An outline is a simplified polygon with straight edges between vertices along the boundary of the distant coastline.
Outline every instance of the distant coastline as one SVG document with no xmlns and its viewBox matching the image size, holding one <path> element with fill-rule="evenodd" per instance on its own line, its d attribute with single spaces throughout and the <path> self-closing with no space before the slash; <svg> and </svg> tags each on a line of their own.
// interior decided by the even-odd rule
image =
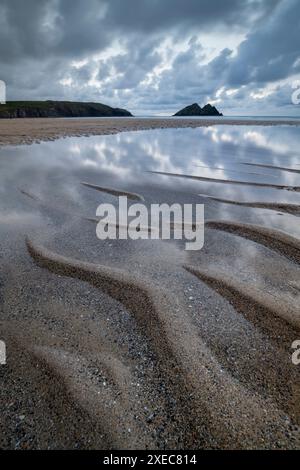
<svg viewBox="0 0 300 470">
<path fill-rule="evenodd" d="M 131 117 L 132 115 L 129 111 L 119 108 L 113 108 L 107 105 L 101 103 L 85 102 L 57 101 L 49 101 L 9 101 L 5 104 L 0 106 L 0 118 L 4 119 L 21 118 L 39 118 L 72 117 Z"/>
<path fill-rule="evenodd" d="M 9 101 L 0 106 L 0 119 L 35 118 L 74 118 L 111 117 L 133 117 L 132 113 L 125 109 L 111 107 L 101 103 L 87 102 L 57 101 L 48 100 L 44 101 Z M 176 112 L 173 116 L 174 117 L 224 116 L 213 106 L 207 103 L 202 109 L 196 102 Z"/>
</svg>

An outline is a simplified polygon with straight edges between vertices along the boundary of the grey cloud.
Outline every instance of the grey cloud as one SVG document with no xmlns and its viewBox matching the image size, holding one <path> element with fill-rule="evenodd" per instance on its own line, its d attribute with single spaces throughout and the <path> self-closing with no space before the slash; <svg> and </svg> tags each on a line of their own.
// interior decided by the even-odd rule
<svg viewBox="0 0 300 470">
<path fill-rule="evenodd" d="M 100 0 L 89 0 L 85 2 L 78 0 L 25 0 L 1 0 L 0 9 L 1 13 L 0 46 L 0 54 L 1 62 L 17 61 L 21 58 L 43 59 L 50 58 L 54 56 L 79 57 L 84 53 L 88 53 L 100 50 L 109 44 L 111 33 L 103 24 L 103 20 L 107 6 Z"/>
<path fill-rule="evenodd" d="M 105 61 L 101 61 L 99 65 L 98 79 L 102 80 L 109 76 L 113 71 L 117 76 L 109 85 L 116 89 L 130 89 L 136 87 L 139 83 L 145 79 L 147 73 L 152 71 L 154 67 L 161 62 L 161 56 L 155 49 L 162 43 L 160 38 L 149 39 L 148 41 L 144 41 L 144 38 L 140 34 L 122 45 L 126 47 L 127 53 L 125 54 L 120 54 L 112 58 Z"/>
<path fill-rule="evenodd" d="M 300 3 L 296 0 L 179 0 L 47 0 L 0 0 L 0 78 L 7 82 L 8 99 L 65 99 L 102 101 L 112 105 L 125 107 L 136 112 L 171 112 L 194 101 L 203 104 L 209 100 L 215 100 L 217 91 L 224 88 L 224 92 L 219 94 L 221 110 L 260 106 L 262 102 L 269 106 L 289 109 L 290 94 L 288 85 L 279 85 L 275 94 L 264 97 L 264 101 L 251 98 L 251 93 L 264 86 L 300 73 L 300 25 Z M 201 41 L 203 33 L 211 38 L 213 44 L 214 33 L 224 38 L 224 49 L 213 59 L 209 61 L 206 49 Z M 167 54 L 177 54 L 169 67 L 145 85 L 145 80 L 154 69 L 164 63 L 164 56 L 159 48 L 167 38 L 169 42 Z M 226 33 L 236 31 L 245 33 L 246 37 L 234 53 L 226 45 Z M 94 56 L 113 44 L 117 39 L 124 48 L 123 52 L 100 60 Z M 101 84 L 100 88 L 88 84 L 94 73 Z M 87 60 L 81 68 L 72 67 L 72 60 Z M 184 51 L 176 52 L 175 44 L 189 43 Z M 238 88 L 237 92 L 230 95 L 225 94 L 229 88 Z M 72 79 L 72 84 L 63 86 L 62 79 Z"/>
<path fill-rule="evenodd" d="M 1 61 L 11 61 L 21 57 L 40 57 L 44 54 L 53 55 L 66 55 L 76 57 L 84 53 L 89 53 L 101 50 L 115 37 L 122 37 L 122 31 L 129 35 L 141 32 L 149 34 L 161 29 L 189 27 L 200 28 L 204 30 L 222 25 L 236 25 L 237 27 L 250 22 L 250 11 L 265 11 L 264 1 L 258 0 L 246 0 L 242 3 L 238 0 L 201 0 L 166 0 L 162 1 L 154 0 L 28 0 L 1 0 L 0 8 L 1 14 L 0 45 L 0 53 Z M 277 1 L 271 0 L 267 3 Z"/>
<path fill-rule="evenodd" d="M 229 69 L 227 81 L 233 85 L 239 85 L 254 82 L 265 82 L 277 80 L 285 78 L 291 74 L 300 72 L 300 61 L 296 67 L 292 67 L 300 56 L 300 2 L 297 0 L 290 0 L 279 3 L 269 17 L 260 27 L 249 34 L 247 38 L 239 47 L 237 57 L 228 64 Z"/>
<path fill-rule="evenodd" d="M 255 17 L 258 12 L 264 15 L 272 3 L 274 6 L 278 0 L 271 0 L 264 2 L 257 0 L 246 0 L 242 2 L 239 0 L 184 0 L 186 1 L 178 0 L 114 0 L 109 2 L 110 6 L 107 17 L 108 22 L 112 24 L 118 24 L 123 30 L 148 31 L 157 31 L 161 29 L 181 25 L 181 27 L 194 27 L 206 30 L 210 28 L 216 28 L 222 25 L 227 25 L 239 27 L 246 23 L 247 24 Z"/>
</svg>

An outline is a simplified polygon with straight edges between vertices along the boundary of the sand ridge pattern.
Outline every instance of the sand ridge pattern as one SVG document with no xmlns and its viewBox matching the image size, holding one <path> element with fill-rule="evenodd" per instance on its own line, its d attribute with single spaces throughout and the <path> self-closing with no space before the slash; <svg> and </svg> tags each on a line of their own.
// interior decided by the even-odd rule
<svg viewBox="0 0 300 470">
<path fill-rule="evenodd" d="M 258 167 L 274 169 L 288 172 L 300 174 L 300 170 L 298 169 L 289 168 L 285 167 L 277 166 L 272 165 L 255 163 L 247 162 L 242 162 L 243 165 L 253 166 Z"/>
<path fill-rule="evenodd" d="M 171 173 L 159 171 L 152 171 L 148 170 L 148 173 L 157 174 L 159 175 L 175 177 L 189 179 L 199 181 L 204 181 L 216 183 L 229 184 L 233 184 L 247 186 L 245 185 L 251 186 L 276 189 L 281 190 L 287 190 L 296 192 L 300 192 L 300 186 L 296 186 L 278 185 L 270 183 L 250 182 L 226 179 L 226 180 L 222 179 L 206 177 L 191 175 L 176 173 Z"/>
<path fill-rule="evenodd" d="M 276 211 L 283 212 L 296 216 L 300 216 L 300 205 L 296 204 L 282 203 L 255 202 L 245 202 L 239 201 L 220 198 L 200 193 L 198 195 L 202 197 L 210 199 L 210 200 L 222 203 L 246 207 L 255 208 L 267 209 Z"/>
<path fill-rule="evenodd" d="M 66 215 L 73 217 L 79 218 L 96 224 L 101 223 L 108 225 L 107 221 L 101 221 L 101 219 L 96 217 L 89 217 L 82 215 L 78 213 L 71 212 L 68 210 L 56 205 L 48 203 L 38 196 L 26 190 L 20 189 L 20 192 L 28 197 L 42 206 L 49 209 L 54 210 Z M 140 198 L 140 200 L 144 200 L 143 197 L 138 195 L 134 193 L 124 192 L 119 191 L 108 188 L 102 188 L 100 189 L 112 195 L 119 196 L 126 196 L 133 200 Z M 153 232 L 159 234 L 159 227 L 153 226 L 142 226 L 142 225 L 136 228 L 137 231 L 146 232 L 150 234 Z M 111 222 L 110 225 L 115 227 L 117 230 L 122 229 L 129 229 L 129 222 L 127 225 Z M 182 228 L 181 224 L 177 224 L 172 222 L 170 224 L 170 230 L 178 230 Z M 197 225 L 193 224 L 187 224 L 186 222 L 185 227 L 195 231 Z M 89 185 L 87 182 L 83 185 L 92 187 L 94 190 L 94 185 Z M 95 188 L 98 190 L 98 186 Z"/>
<path fill-rule="evenodd" d="M 20 353 L 28 356 L 26 365 L 13 372 L 13 384 L 22 374 L 24 383 L 32 378 L 36 395 L 40 400 L 46 387 L 50 406 L 58 409 L 56 427 L 45 428 L 46 442 L 52 443 L 52 436 L 65 447 L 123 449 L 264 448 L 299 448 L 299 402 L 298 371 L 291 363 L 290 346 L 300 328 L 297 283 L 279 296 L 273 287 L 265 292 L 249 285 L 230 271 L 229 275 L 205 264 L 205 252 L 193 257 L 193 265 L 199 258 L 199 266 L 191 266 L 186 252 L 171 262 L 159 250 L 155 273 L 159 278 L 151 280 L 151 269 L 143 264 L 148 258 L 134 252 L 120 268 L 113 267 L 113 263 L 121 264 L 121 260 L 111 257 L 113 251 L 108 251 L 104 265 L 88 262 L 58 253 L 32 239 L 26 238 L 26 261 L 30 265 L 37 281 L 34 286 L 31 280 L 21 286 L 25 297 L 36 304 L 37 315 L 33 314 L 29 322 L 19 321 L 13 327 L 9 317 L 5 325 L 15 340 L 23 338 Z M 294 280 L 300 259 L 300 241 L 284 232 L 257 225 L 209 219 L 204 225 L 213 237 L 233 240 L 238 235 L 243 246 L 249 240 L 265 246 L 268 258 L 293 270 Z M 124 195 L 133 200 L 144 200 L 142 195 L 82 182 L 83 186 L 118 197 Z M 127 315 L 134 330 L 128 341 L 119 341 L 131 328 L 121 329 L 116 317 Z M 47 203 L 25 189 L 23 194 L 47 207 Z M 192 284 L 196 301 L 186 293 L 182 291 Z M 83 241 L 78 252 L 82 256 L 89 235 Z M 74 422 L 79 434 L 68 441 L 69 431 L 74 435 Z M 43 281 L 49 287 L 48 295 L 43 298 Z M 143 369 L 143 378 L 137 383 L 137 370 Z M 64 212 L 62 208 L 50 203 L 49 208 Z M 238 356 L 232 360 L 231 349 L 235 348 Z M 74 295 L 74 303 L 70 309 L 67 303 Z M 7 309 L 11 312 L 18 311 L 10 303 Z M 128 354 L 131 345 L 137 354 Z M 76 308 L 82 301 L 83 311 Z M 89 218 L 91 222 L 99 223 L 98 219 Z M 287 186 L 276 189 L 292 189 Z M 171 224 L 173 230 L 178 226 Z"/>
<path fill-rule="evenodd" d="M 41 206 L 47 209 L 49 209 L 53 211 L 58 212 L 67 216 L 72 217 L 78 218 L 89 222 L 98 223 L 99 219 L 91 217 L 88 217 L 82 214 L 70 211 L 69 209 L 62 207 L 53 203 L 50 203 L 45 201 L 41 198 L 35 194 L 27 190 L 21 189 L 19 189 L 20 193 L 24 195 L 30 199 L 34 201 Z"/>
<path fill-rule="evenodd" d="M 40 361 L 48 366 L 50 372 L 60 378 L 65 384 L 66 388 L 72 396 L 74 401 L 87 413 L 91 420 L 102 425 L 102 431 L 108 441 L 107 447 L 117 446 L 119 448 L 143 448 L 149 445 L 154 445 L 154 440 L 144 436 L 139 428 L 132 412 L 133 407 L 132 398 L 135 394 L 133 383 L 133 377 L 128 366 L 112 355 L 98 352 L 97 357 L 98 362 L 106 372 L 105 376 L 109 377 L 102 387 L 92 370 L 89 361 L 83 356 L 55 348 L 45 347 L 34 347 L 34 356 Z M 119 429 L 130 429 L 130 432 L 120 432 Z M 113 406 L 108 405 L 113 402 Z"/>
<path fill-rule="evenodd" d="M 189 448 L 198 447 L 216 448 L 214 447 L 232 448 L 233 442 L 235 448 L 259 447 L 272 447 L 277 440 L 287 447 L 293 446 L 288 437 L 291 432 L 285 421 L 285 413 L 278 408 L 275 402 L 253 393 L 221 367 L 211 350 L 203 342 L 197 333 L 192 320 L 178 298 L 165 291 L 153 286 L 151 282 L 137 277 L 122 270 L 75 260 L 57 254 L 27 239 L 27 248 L 34 261 L 40 266 L 58 275 L 76 278 L 91 284 L 120 302 L 131 312 L 148 341 L 157 358 L 157 373 L 163 375 L 168 392 L 175 400 L 174 416 L 176 432 L 184 437 L 182 445 Z M 133 441 L 139 437 L 132 436 Z M 81 386 L 79 381 L 77 388 Z"/>
<path fill-rule="evenodd" d="M 248 315 L 251 320 L 257 324 L 267 324 L 271 331 L 275 329 L 272 323 L 275 317 L 281 320 L 281 324 L 277 331 L 289 330 L 289 337 L 293 338 L 295 334 L 295 327 L 300 333 L 300 308 L 297 302 L 285 302 L 279 296 L 275 297 L 267 292 L 259 290 L 253 287 L 248 283 L 242 282 L 226 273 L 226 277 L 219 273 L 213 271 L 207 267 L 201 269 L 188 265 L 184 268 L 206 283 L 219 293 L 231 301 L 235 308 L 244 312 L 252 312 L 252 317 Z"/>
<path fill-rule="evenodd" d="M 243 318 L 252 325 L 257 334 L 258 341 L 252 337 L 252 345 L 245 348 L 245 354 L 249 361 L 259 364 L 263 356 L 269 367 L 249 369 L 245 365 L 246 360 L 236 358 L 234 362 L 229 361 L 226 366 L 242 380 L 262 393 L 266 393 L 270 397 L 297 422 L 300 420 L 298 400 L 300 390 L 299 383 L 299 375 L 297 369 L 291 365 L 290 348 L 293 341 L 300 329 L 300 311 L 298 299 L 290 295 L 281 296 L 274 290 L 266 291 L 265 287 L 259 288 L 255 287 L 247 281 L 241 281 L 239 276 L 230 274 L 227 270 L 223 272 L 209 266 L 198 267 L 186 264 L 185 269 L 213 290 L 225 300 L 231 304 L 234 309 Z M 219 352 L 221 358 L 226 357 L 226 349 Z M 233 340 L 232 349 L 236 349 L 235 340 Z"/>
<path fill-rule="evenodd" d="M 137 200 L 144 201 L 144 197 L 136 193 L 129 192 L 125 191 L 121 191 L 116 189 L 99 186 L 95 184 L 93 184 L 86 182 L 81 182 L 82 185 L 92 189 L 112 195 L 117 197 L 124 196 L 131 200 Z"/>
<path fill-rule="evenodd" d="M 299 264 L 300 264 L 300 240 L 281 231 L 259 225 L 217 220 L 209 220 L 204 223 L 207 228 L 224 231 L 232 234 L 237 235 L 263 245 L 272 250 Z"/>
<path fill-rule="evenodd" d="M 266 173 L 248 172 L 244 172 L 227 168 L 214 166 L 208 166 L 199 164 L 195 165 L 200 168 L 204 168 L 209 169 L 218 170 L 231 173 L 237 173 L 241 174 L 241 173 L 249 175 L 266 176 L 274 178 L 278 178 L 278 175 L 269 175 Z"/>
</svg>

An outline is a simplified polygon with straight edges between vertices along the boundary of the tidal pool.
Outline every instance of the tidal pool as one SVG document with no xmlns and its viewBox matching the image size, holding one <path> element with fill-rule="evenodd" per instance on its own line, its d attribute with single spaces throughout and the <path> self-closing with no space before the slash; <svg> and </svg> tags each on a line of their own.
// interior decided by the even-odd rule
<svg viewBox="0 0 300 470">
<path fill-rule="evenodd" d="M 290 233 L 300 234 L 298 219 L 283 211 L 234 205 L 234 203 L 300 204 L 300 193 L 285 189 L 276 189 L 276 186 L 300 187 L 299 129 L 291 126 L 273 127 L 243 127 L 221 126 L 195 129 L 172 129 L 132 132 L 109 136 L 69 138 L 27 146 L 0 148 L 0 155 L 0 215 L 2 222 L 12 224 L 17 221 L 36 217 L 39 212 L 27 199 L 32 195 L 52 208 L 65 209 L 88 217 L 95 215 L 97 202 L 112 200 L 111 196 L 103 193 L 92 194 L 91 190 L 82 187 L 82 182 L 140 193 L 150 202 L 171 202 L 179 199 L 205 203 L 206 216 L 210 218 L 242 220 L 280 228 Z M 208 179 L 199 181 L 193 179 L 164 176 L 149 172 L 160 172 L 202 177 Z M 230 183 L 229 181 L 259 183 L 263 186 Z M 198 197 L 199 194 L 224 200 L 220 201 Z M 224 182 L 209 181 L 220 179 Z"/>
<path fill-rule="evenodd" d="M 0 422 L 5 430 L 0 439 L 1 448 L 170 448 L 299 448 L 299 370 L 291 361 L 291 345 L 300 330 L 299 294 L 300 230 L 300 175 L 299 128 L 288 126 L 215 126 L 195 129 L 166 129 L 123 133 L 109 136 L 69 138 L 25 146 L 0 147 L 0 341 L 6 342 L 7 366 L 1 366 Z M 96 210 L 100 203 L 117 204 L 117 194 L 130 194 L 130 204 L 137 199 L 148 207 L 152 203 L 203 203 L 206 223 L 203 249 L 193 252 L 184 251 L 184 240 L 99 240 L 96 235 Z"/>
</svg>

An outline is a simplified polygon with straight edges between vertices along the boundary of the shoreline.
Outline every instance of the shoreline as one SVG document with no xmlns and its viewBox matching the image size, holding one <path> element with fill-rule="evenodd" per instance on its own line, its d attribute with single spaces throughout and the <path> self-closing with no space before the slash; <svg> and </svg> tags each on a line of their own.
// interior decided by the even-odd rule
<svg viewBox="0 0 300 470">
<path fill-rule="evenodd" d="M 232 119 L 220 120 L 219 118 L 213 119 L 183 119 L 177 118 L 173 120 L 169 118 L 130 118 L 76 119 L 52 118 L 36 118 L 0 119 L 0 146 L 29 144 L 38 143 L 42 141 L 52 141 L 60 138 L 117 134 L 121 132 L 140 131 L 145 130 L 171 128 L 189 128 L 208 127 L 218 125 L 261 126 L 289 125 L 294 126 L 300 126 L 300 121 L 294 120 L 250 120 Z"/>
</svg>

